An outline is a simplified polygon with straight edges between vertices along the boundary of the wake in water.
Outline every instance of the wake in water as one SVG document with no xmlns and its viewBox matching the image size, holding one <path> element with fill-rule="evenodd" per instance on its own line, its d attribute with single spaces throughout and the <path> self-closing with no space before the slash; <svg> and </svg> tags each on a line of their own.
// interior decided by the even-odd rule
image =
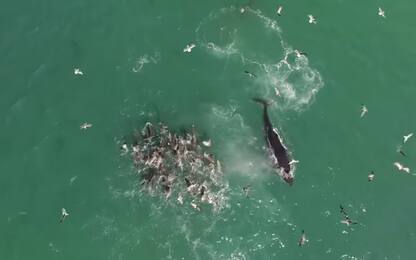
<svg viewBox="0 0 416 260">
<path fill-rule="evenodd" d="M 276 21 L 266 16 L 259 10 L 255 10 L 247 6 L 242 14 L 237 8 L 232 6 L 211 14 L 199 24 L 196 30 L 198 45 L 203 47 L 215 57 L 228 60 L 233 57 L 239 59 L 242 65 L 255 71 L 257 77 L 247 89 L 254 96 L 261 96 L 271 100 L 279 101 L 279 109 L 299 111 L 307 107 L 313 100 L 317 92 L 322 88 L 324 84 L 318 71 L 309 66 L 309 61 L 306 55 L 298 55 L 302 53 L 290 46 L 283 38 L 282 31 Z M 263 49 L 273 51 L 273 55 L 264 53 Z"/>
</svg>

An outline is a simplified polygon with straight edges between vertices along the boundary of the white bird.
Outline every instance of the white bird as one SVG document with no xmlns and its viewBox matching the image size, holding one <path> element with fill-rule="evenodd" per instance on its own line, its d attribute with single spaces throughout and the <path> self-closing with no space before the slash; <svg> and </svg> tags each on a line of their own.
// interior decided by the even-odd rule
<svg viewBox="0 0 416 260">
<path fill-rule="evenodd" d="M 281 16 L 282 15 L 283 7 L 282 6 L 278 6 L 277 10 L 276 14 L 277 12 L 277 15 Z"/>
<path fill-rule="evenodd" d="M 242 187 L 242 189 L 246 197 L 249 197 L 250 189 L 251 191 L 251 186 L 249 185 L 245 185 L 247 186 Z"/>
<path fill-rule="evenodd" d="M 207 147 L 211 147 L 212 143 L 211 139 L 210 139 L 206 141 L 203 141 L 202 144 Z"/>
<path fill-rule="evenodd" d="M 400 163 L 399 162 L 395 162 L 394 165 L 399 171 L 403 171 L 407 173 L 410 173 L 410 169 L 407 167 L 406 167 Z"/>
<path fill-rule="evenodd" d="M 368 110 L 366 106 L 364 105 L 362 105 L 361 108 L 361 115 L 360 116 L 361 118 L 365 116 L 366 113 L 368 113 Z"/>
<path fill-rule="evenodd" d="M 385 16 L 385 12 L 380 6 L 378 9 L 378 15 L 384 18 L 387 18 Z"/>
<path fill-rule="evenodd" d="M 83 123 L 80 127 L 81 130 L 85 130 L 93 126 L 92 125 L 92 124 L 85 122 L 87 123 Z"/>
<path fill-rule="evenodd" d="M 297 58 L 301 58 L 303 56 L 307 56 L 307 53 L 300 51 L 296 49 L 297 50 L 294 50 L 295 53 Z"/>
<path fill-rule="evenodd" d="M 275 90 L 275 94 L 276 96 L 280 96 L 280 92 L 276 86 L 274 89 Z"/>
<path fill-rule="evenodd" d="M 179 194 L 177 200 L 182 206 L 183 203 L 183 198 L 182 194 Z"/>
<path fill-rule="evenodd" d="M 69 212 L 68 214 L 65 208 L 62 208 L 61 219 L 60 218 L 60 223 L 64 223 L 63 222 L 68 215 L 69 217 Z"/>
<path fill-rule="evenodd" d="M 221 164 L 219 160 L 217 160 L 217 172 L 221 174 L 223 173 L 222 170 Z"/>
<path fill-rule="evenodd" d="M 317 22 L 314 16 L 309 14 L 308 16 L 307 16 L 309 20 L 307 21 L 311 24 L 316 24 Z"/>
<path fill-rule="evenodd" d="M 303 246 L 307 241 L 308 243 L 308 238 L 307 240 L 306 235 L 304 231 L 305 230 L 302 230 L 302 234 L 300 239 L 299 240 L 298 244 L 299 246 Z"/>
<path fill-rule="evenodd" d="M 75 68 L 74 70 L 74 74 L 77 75 L 83 75 L 83 73 L 79 68 Z"/>
<path fill-rule="evenodd" d="M 344 224 L 348 226 L 350 226 L 352 224 L 357 224 L 359 223 L 355 222 L 348 218 L 344 218 L 346 219 L 340 221 L 340 223 Z"/>
<path fill-rule="evenodd" d="M 123 143 L 122 147 L 121 145 L 122 154 L 124 155 L 128 153 L 129 151 L 128 147 L 126 143 Z"/>
<path fill-rule="evenodd" d="M 368 175 L 368 180 L 369 182 L 373 181 L 373 180 L 375 176 L 375 175 L 374 171 L 370 171 L 372 172 Z"/>
<path fill-rule="evenodd" d="M 74 176 L 70 178 L 70 185 L 72 185 L 74 183 L 78 176 Z"/>
<path fill-rule="evenodd" d="M 190 43 L 192 44 L 186 45 L 186 46 L 183 50 L 183 52 L 186 52 L 190 53 L 194 47 L 195 47 L 197 46 L 193 43 Z"/>
<path fill-rule="evenodd" d="M 290 161 L 289 164 L 290 165 L 294 164 L 299 163 L 299 160 L 294 160 L 294 159 Z"/>
<path fill-rule="evenodd" d="M 406 143 L 410 137 L 411 138 L 413 135 L 413 133 L 410 133 L 410 134 L 403 136 L 403 143 Z"/>
<path fill-rule="evenodd" d="M 193 202 L 191 202 L 190 205 L 195 209 L 199 211 L 201 210 L 197 204 Z"/>
</svg>

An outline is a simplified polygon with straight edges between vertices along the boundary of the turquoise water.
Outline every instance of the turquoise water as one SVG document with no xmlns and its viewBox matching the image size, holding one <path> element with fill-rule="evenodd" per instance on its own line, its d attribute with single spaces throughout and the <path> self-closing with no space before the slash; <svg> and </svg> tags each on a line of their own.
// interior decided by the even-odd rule
<svg viewBox="0 0 416 260">
<path fill-rule="evenodd" d="M 413 1 L 356 3 L 344 1 L 282 1 L 284 16 L 275 15 L 276 1 L 251 1 L 244 13 L 239 12 L 247 1 L 74 1 L 4 2 L 0 12 L 0 76 L 2 83 L 0 98 L 0 147 L 1 259 L 414 259 L 416 240 L 416 210 L 413 202 L 416 180 L 414 176 L 416 141 L 411 138 L 402 148 L 407 154 L 405 158 L 395 151 L 402 142 L 402 136 L 416 130 L 413 114 L 416 81 L 413 74 L 416 56 L 413 11 L 416 7 Z M 216 211 L 206 205 L 200 213 L 188 205 L 147 194 L 138 188 L 138 179 L 130 157 L 120 155 L 120 144 L 148 121 L 163 121 L 173 129 L 189 128 L 193 123 L 201 134 L 213 139 L 213 152 L 223 161 L 225 194 L 223 207 Z M 288 187 L 271 169 L 264 145 L 260 107 L 250 100 L 255 95 L 275 101 L 270 109 L 271 118 L 298 163 L 294 186 Z M 340 223 L 339 204 L 344 205 L 351 218 L 361 224 L 348 227 Z M 393 167 L 396 160 L 411 168 L 411 174 L 403 174 Z M 297 245 L 303 228 L 309 241 L 303 248 Z M 70 214 L 63 224 L 58 224 L 63 206 Z M 315 25 L 307 24 L 307 14 L 313 14 L 319 22 Z M 240 188 L 248 184 L 253 188 L 247 199 Z M 369 184 L 366 177 L 371 169 L 376 172 L 376 179 Z M 295 58 L 294 49 L 305 51 L 309 57 Z M 379 5 L 386 10 L 386 20 L 376 14 Z M 190 53 L 184 53 L 182 48 L 191 43 L 197 45 Z M 360 118 L 361 103 L 370 110 L 364 118 Z M 94 125 L 83 132 L 79 127 L 86 121 Z M 74 68 L 80 68 L 84 75 L 74 75 Z M 256 78 L 247 77 L 244 70 L 254 73 Z M 275 86 L 281 95 L 276 97 Z"/>
</svg>

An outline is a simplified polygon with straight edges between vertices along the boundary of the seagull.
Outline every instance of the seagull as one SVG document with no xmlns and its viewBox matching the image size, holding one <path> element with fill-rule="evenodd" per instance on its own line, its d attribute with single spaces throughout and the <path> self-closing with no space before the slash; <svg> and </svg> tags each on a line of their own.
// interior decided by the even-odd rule
<svg viewBox="0 0 416 260">
<path fill-rule="evenodd" d="M 368 113 L 368 110 L 366 106 L 364 105 L 362 105 L 361 108 L 361 115 L 360 116 L 361 118 L 364 117 L 365 114 Z"/>
<path fill-rule="evenodd" d="M 191 202 L 190 205 L 195 209 L 199 211 L 201 210 L 197 204 L 193 202 Z"/>
<path fill-rule="evenodd" d="M 178 198 L 177 199 L 177 200 L 182 206 L 183 202 L 183 198 L 182 194 L 179 194 Z"/>
<path fill-rule="evenodd" d="M 280 96 L 280 92 L 276 86 L 274 89 L 275 90 L 275 94 L 276 96 Z"/>
<path fill-rule="evenodd" d="M 277 11 L 277 15 L 281 16 L 282 15 L 283 7 L 282 6 L 278 6 Z"/>
<path fill-rule="evenodd" d="M 307 240 L 305 232 L 306 231 L 302 230 L 302 233 L 298 243 L 299 246 L 303 246 L 307 241 L 308 243 L 308 238 Z"/>
<path fill-rule="evenodd" d="M 385 16 L 385 12 L 383 9 L 382 10 L 380 6 L 378 9 L 378 15 L 384 18 L 386 18 Z"/>
<path fill-rule="evenodd" d="M 79 176 L 74 176 L 70 178 L 70 185 L 72 185 L 78 177 Z"/>
<path fill-rule="evenodd" d="M 314 16 L 310 14 L 307 16 L 309 20 L 307 21 L 311 24 L 316 24 L 317 22 Z"/>
<path fill-rule="evenodd" d="M 124 155 L 128 153 L 129 151 L 128 147 L 126 143 L 123 143 L 122 147 L 121 145 L 122 154 Z"/>
<path fill-rule="evenodd" d="M 81 130 L 85 130 L 93 126 L 91 125 L 93 124 L 87 123 L 83 123 L 80 127 Z"/>
<path fill-rule="evenodd" d="M 207 147 L 211 147 L 212 143 L 211 139 L 210 139 L 206 141 L 203 141 L 202 144 Z"/>
<path fill-rule="evenodd" d="M 183 50 L 183 52 L 186 52 L 190 53 L 194 47 L 195 47 L 197 46 L 193 43 L 190 43 L 192 44 L 186 45 L 186 46 Z"/>
<path fill-rule="evenodd" d="M 345 219 L 340 221 L 342 224 L 346 224 L 348 226 L 352 224 L 358 224 L 358 222 L 355 222 L 351 220 L 348 216 L 345 216 Z"/>
<path fill-rule="evenodd" d="M 372 172 L 368 175 L 368 180 L 369 182 L 373 181 L 373 180 L 375 176 L 375 175 L 374 171 L 370 171 Z"/>
<path fill-rule="evenodd" d="M 410 169 L 407 167 L 406 167 L 400 163 L 399 162 L 395 162 L 394 165 L 399 171 L 403 171 L 407 173 L 410 173 Z"/>
<path fill-rule="evenodd" d="M 75 68 L 74 70 L 74 74 L 77 75 L 83 75 L 83 73 L 79 68 Z"/>
<path fill-rule="evenodd" d="M 69 217 L 69 215 L 64 207 L 63 209 L 62 207 L 62 212 L 61 216 L 60 223 L 64 223 L 63 222 L 68 215 Z"/>
<path fill-rule="evenodd" d="M 410 133 L 410 134 L 403 136 L 403 143 L 406 143 L 410 137 L 411 138 L 413 135 L 413 133 Z"/>
<path fill-rule="evenodd" d="M 290 165 L 299 163 L 299 160 L 294 160 L 294 159 L 290 161 L 289 164 Z"/>
<path fill-rule="evenodd" d="M 242 188 L 242 189 L 246 197 L 249 197 L 249 193 L 251 189 L 251 185 L 247 185 L 243 187 Z"/>
<path fill-rule="evenodd" d="M 301 56 L 307 56 L 307 53 L 303 52 L 300 51 L 296 49 L 295 51 L 294 49 L 295 55 L 296 53 L 297 58 L 301 58 Z"/>
</svg>

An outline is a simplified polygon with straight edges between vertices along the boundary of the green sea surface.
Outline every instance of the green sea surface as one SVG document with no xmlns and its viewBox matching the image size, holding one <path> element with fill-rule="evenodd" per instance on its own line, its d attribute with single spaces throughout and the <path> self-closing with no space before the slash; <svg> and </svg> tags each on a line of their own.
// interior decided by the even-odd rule
<svg viewBox="0 0 416 260">
<path fill-rule="evenodd" d="M 416 259 L 416 175 L 416 137 L 403 145 L 402 136 L 416 130 L 415 112 L 416 82 L 415 78 L 416 42 L 414 11 L 416 7 L 415 1 L 327 1 L 319 0 L 287 1 L 241 1 L 215 0 L 207 1 L 115 0 L 30 1 L 3 1 L 0 10 L 0 259 L 321 259 Z M 201 135 L 212 139 L 212 150 L 224 167 L 225 202 L 218 211 L 204 205 L 200 213 L 190 206 L 144 192 L 138 184 L 140 180 L 129 156 L 120 156 L 120 145 L 147 122 L 162 122 L 177 130 L 195 125 Z M 274 101 L 269 110 L 271 119 L 294 158 L 298 160 L 293 187 L 285 184 L 272 168 L 266 151 L 260 106 L 250 100 L 254 96 Z M 340 203 L 357 224 L 348 226 L 341 223 Z M 399 172 L 392 164 L 397 161 L 410 168 L 410 174 Z M 309 241 L 302 248 L 297 245 L 303 229 Z M 70 214 L 63 224 L 59 223 L 62 207 Z M 182 52 L 186 44 L 196 44 L 191 53 Z M 374 182 L 368 182 L 367 176 L 372 169 L 376 172 Z M 317 24 L 308 24 L 308 13 L 316 16 Z M 369 113 L 360 119 L 361 104 L 368 108 Z M 251 184 L 250 196 L 246 197 L 241 189 Z M 93 125 L 87 131 L 79 128 L 85 121 Z M 386 11 L 386 19 L 377 15 L 379 6 Z M 276 14 L 277 4 L 284 7 L 282 17 Z M 306 52 L 307 56 L 296 57 L 294 49 Z M 79 68 L 84 75 L 74 75 L 74 68 Z M 408 156 L 397 153 L 399 145 Z M 257 75 L 249 78 L 245 70 Z"/>
</svg>

